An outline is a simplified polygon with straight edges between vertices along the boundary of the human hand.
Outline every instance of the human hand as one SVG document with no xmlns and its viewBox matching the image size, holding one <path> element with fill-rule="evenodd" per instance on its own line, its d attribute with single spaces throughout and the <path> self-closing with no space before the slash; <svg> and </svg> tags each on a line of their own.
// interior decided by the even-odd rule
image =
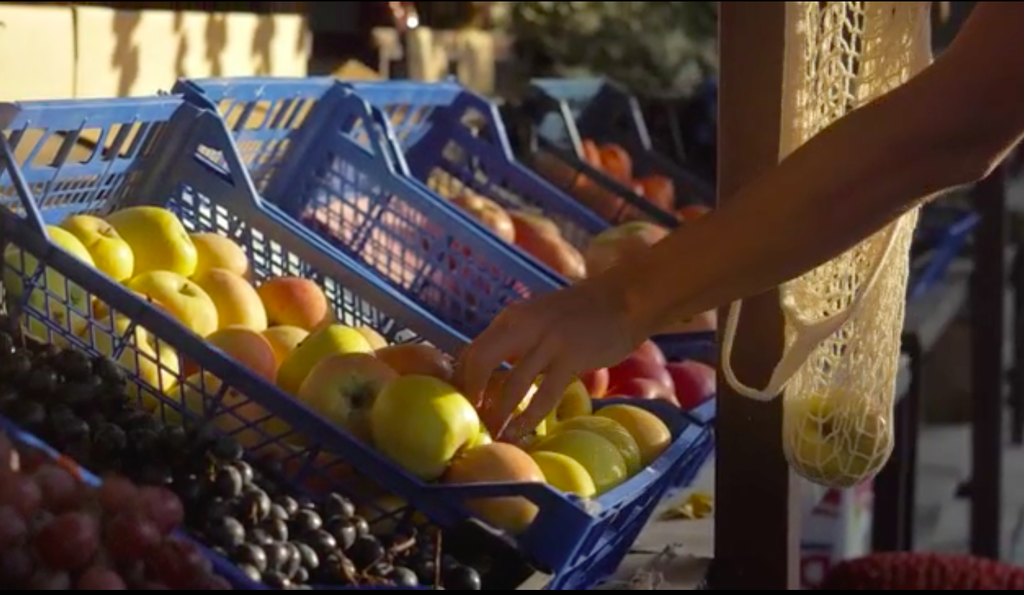
<svg viewBox="0 0 1024 595">
<path fill-rule="evenodd" d="M 480 410 L 482 421 L 496 439 L 504 435 L 518 439 L 536 427 L 557 406 L 566 387 L 582 371 L 616 364 L 627 356 L 646 338 L 632 328 L 621 283 L 610 275 L 602 275 L 509 307 L 496 317 L 489 327 L 462 353 L 457 364 L 458 383 Z M 514 364 L 499 394 L 486 402 L 481 402 L 492 373 L 505 362 Z M 524 396 L 539 376 L 543 378 L 528 407 L 521 414 L 510 420 Z"/>
</svg>

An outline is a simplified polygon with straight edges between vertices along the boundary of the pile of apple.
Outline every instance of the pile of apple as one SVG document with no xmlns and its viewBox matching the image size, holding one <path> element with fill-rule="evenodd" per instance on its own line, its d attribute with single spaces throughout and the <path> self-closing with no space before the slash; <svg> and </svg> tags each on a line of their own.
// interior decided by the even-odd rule
<svg viewBox="0 0 1024 595">
<path fill-rule="evenodd" d="M 619 145 L 612 143 L 600 145 L 590 139 L 584 139 L 583 144 L 583 159 L 587 164 L 615 180 L 665 213 L 674 214 L 679 222 L 693 221 L 705 215 L 710 209 L 700 205 L 688 205 L 677 208 L 677 198 L 672 180 L 664 176 L 654 174 L 642 177 L 634 177 L 633 163 L 629 153 Z M 573 186 L 573 192 L 605 218 L 614 218 L 625 205 L 622 199 L 600 192 L 593 182 L 584 176 L 580 176 Z M 627 219 L 634 219 L 640 213 L 626 214 Z"/>
<path fill-rule="evenodd" d="M 713 397 L 716 389 L 716 372 L 714 368 L 704 363 L 692 360 L 677 362 L 668 362 L 664 354 L 654 342 L 646 341 L 624 360 L 615 366 L 588 371 L 580 377 L 590 395 L 597 399 L 608 397 L 624 397 L 645 400 L 661 400 L 690 412 Z"/>
</svg>

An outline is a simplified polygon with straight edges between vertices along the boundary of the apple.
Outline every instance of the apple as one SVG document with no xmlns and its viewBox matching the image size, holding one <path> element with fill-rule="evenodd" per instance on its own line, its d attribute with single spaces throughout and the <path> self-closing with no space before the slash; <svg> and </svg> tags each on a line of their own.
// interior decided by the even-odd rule
<svg viewBox="0 0 1024 595">
<path fill-rule="evenodd" d="M 716 370 L 712 367 L 697 361 L 688 360 L 683 362 L 675 362 L 667 364 L 666 368 L 673 380 L 676 398 L 683 409 L 690 410 L 705 402 L 715 394 L 716 388 Z"/>
<path fill-rule="evenodd" d="M 227 269 L 213 268 L 194 276 L 193 280 L 212 300 L 217 310 L 219 329 L 236 326 L 249 328 L 261 333 L 268 328 L 267 314 L 259 295 L 249 282 L 241 276 Z"/>
<path fill-rule="evenodd" d="M 450 383 L 454 375 L 452 358 L 434 347 L 423 343 L 407 343 L 387 347 L 376 350 L 375 355 L 393 369 L 400 375 L 409 375 L 414 374 L 431 376 Z"/>
<path fill-rule="evenodd" d="M 468 451 L 454 460 L 444 477 L 444 484 L 467 485 L 483 483 L 545 483 L 546 479 L 538 464 L 527 453 L 515 446 L 503 443 L 491 443 Z M 493 497 L 467 500 L 466 507 L 485 522 L 514 536 L 524 533 L 532 523 L 539 511 L 536 505 L 522 497 Z"/>
<path fill-rule="evenodd" d="M 658 365 L 665 366 L 667 363 L 667 359 L 658 345 L 653 340 L 646 340 L 635 349 L 632 355 L 650 360 Z"/>
<path fill-rule="evenodd" d="M 265 338 L 267 338 L 275 353 L 279 366 L 297 347 L 297 346 L 309 336 L 309 332 L 298 327 L 286 326 L 275 326 L 268 329 L 262 333 Z"/>
<path fill-rule="evenodd" d="M 320 361 L 329 356 L 353 353 L 371 353 L 372 349 L 365 337 L 353 328 L 342 325 L 331 325 L 313 333 L 294 350 L 282 363 L 277 374 L 277 385 L 289 394 L 296 395 L 310 372 Z"/>
<path fill-rule="evenodd" d="M 374 445 L 379 451 L 414 475 L 427 482 L 440 478 L 456 455 L 478 440 L 481 422 L 471 403 L 453 386 L 434 377 L 419 375 L 401 376 L 388 383 L 378 395 L 371 412 L 371 426 Z"/>
<path fill-rule="evenodd" d="M 589 431 L 577 430 L 568 430 L 563 432 L 558 432 L 540 441 L 531 448 L 531 452 L 550 452 L 564 455 L 575 460 L 585 468 L 594 482 L 597 495 L 602 494 L 622 484 L 629 476 L 626 462 L 614 444 L 605 438 Z"/>
<path fill-rule="evenodd" d="M 32 254 L 23 251 L 12 243 L 4 250 L 4 262 L 3 281 L 9 297 L 21 299 L 26 290 L 22 279 L 28 279 L 34 284 L 29 291 L 27 304 L 36 313 L 68 332 L 79 334 L 87 327 L 91 308 L 91 298 L 84 289 L 72 283 L 54 269 L 47 267 L 44 275 L 33 281 L 32 277 L 37 274 L 40 263 Z M 81 241 L 68 231 L 55 226 L 46 226 L 47 233 L 53 242 L 87 265 L 94 266 L 91 255 Z M 29 316 L 28 333 L 39 340 L 47 341 L 50 336 L 49 328 L 34 316 Z"/>
<path fill-rule="evenodd" d="M 804 478 L 827 487 L 844 488 L 852 487 L 875 475 L 885 465 L 893 449 L 893 428 L 883 407 L 875 405 L 856 395 L 847 395 L 840 389 L 833 389 L 837 391 L 826 395 L 797 395 L 792 399 L 788 393 L 784 405 L 783 437 L 786 456 L 794 470 Z"/>
<path fill-rule="evenodd" d="M 249 272 L 249 261 L 245 251 L 235 242 L 230 239 L 215 233 L 193 233 L 190 237 L 197 250 L 197 264 L 193 276 L 198 276 L 216 268 L 228 270 L 248 280 Z"/>
<path fill-rule="evenodd" d="M 464 189 L 451 198 L 451 202 L 463 209 L 484 226 L 489 229 L 499 238 L 511 244 L 515 241 L 515 227 L 509 214 L 497 203 L 468 189 Z"/>
<path fill-rule="evenodd" d="M 219 329 L 218 311 L 216 305 L 210 296 L 195 283 L 182 275 L 168 271 L 149 271 L 136 276 L 128 283 L 128 288 L 160 303 L 174 317 L 197 334 L 204 338 Z"/>
<path fill-rule="evenodd" d="M 600 368 L 582 373 L 580 379 L 583 383 L 591 397 L 595 399 L 600 399 L 606 396 L 610 380 L 610 374 L 608 368 Z"/>
<path fill-rule="evenodd" d="M 302 384 L 298 394 L 299 399 L 328 420 L 364 441 L 372 440 L 369 416 L 377 396 L 386 384 L 398 377 L 397 373 L 385 363 L 368 353 L 350 353 L 330 356 L 320 361 L 310 372 Z"/>
<path fill-rule="evenodd" d="M 628 473 L 630 477 L 640 472 L 643 468 L 640 449 L 636 441 L 624 426 L 613 420 L 607 418 L 590 415 L 583 417 L 578 417 L 560 424 L 556 431 L 558 433 L 575 430 L 587 431 L 598 435 L 606 439 L 614 445 L 622 456 L 626 464 Z"/>
<path fill-rule="evenodd" d="M 540 214 L 522 210 L 513 210 L 508 213 L 513 222 L 515 236 L 517 243 L 521 241 L 529 241 L 533 238 L 539 236 L 548 236 L 561 237 L 561 231 L 554 222 Z"/>
<path fill-rule="evenodd" d="M 295 277 L 278 277 L 267 281 L 260 286 L 257 291 L 264 305 L 267 314 L 269 326 L 295 326 L 311 332 L 323 326 L 326 321 L 334 321 L 328 300 L 322 289 L 313 281 Z"/>
<path fill-rule="evenodd" d="M 217 330 L 206 339 L 207 343 L 225 353 L 254 374 L 272 383 L 275 379 L 278 365 L 275 353 L 269 342 L 262 334 L 252 329 L 240 327 Z M 232 436 L 245 448 L 256 448 L 264 439 L 256 427 L 270 416 L 263 407 L 232 387 L 219 399 L 217 413 L 212 422 L 213 426 L 220 431 Z M 182 376 L 188 377 L 183 385 L 164 391 L 168 397 L 183 404 L 183 408 L 202 419 L 207 415 L 206 399 L 218 397 L 221 387 L 221 380 L 209 372 L 201 373 L 197 365 L 191 362 L 185 362 L 182 367 Z M 173 419 L 169 416 L 168 421 L 173 423 Z"/>
<path fill-rule="evenodd" d="M 365 326 L 354 327 L 359 332 L 366 338 L 374 351 L 386 348 L 389 345 L 387 341 L 381 334 L 371 327 Z"/>
<path fill-rule="evenodd" d="M 609 369 L 609 394 L 616 394 L 617 391 L 621 391 L 624 384 L 633 379 L 649 379 L 663 385 L 673 395 L 675 391 L 671 376 L 664 366 L 650 359 L 636 355 L 631 355 L 622 362 Z"/>
<path fill-rule="evenodd" d="M 198 256 L 196 248 L 183 225 L 176 215 L 167 209 L 150 206 L 135 206 L 118 211 L 107 216 L 106 220 L 130 246 L 134 255 L 134 265 L 133 276 L 137 277 L 142 274 L 154 271 L 167 271 L 189 278 L 196 270 Z"/>
<path fill-rule="evenodd" d="M 113 358 L 116 350 L 127 344 L 116 360 L 121 367 L 150 386 L 157 394 L 176 386 L 180 375 L 180 363 L 178 355 L 166 342 L 160 341 L 149 331 L 122 314 L 116 312 L 113 317 L 97 320 L 92 329 L 85 329 L 82 333 L 82 338 L 88 341 L 91 333 L 92 344 L 97 351 L 106 356 Z M 141 402 L 148 411 L 156 411 L 161 402 L 148 391 L 141 391 Z M 129 382 L 127 386 L 129 395 L 134 398 L 140 398 L 140 391 L 135 383 Z"/>
<path fill-rule="evenodd" d="M 97 217 L 89 215 L 73 215 L 61 223 L 61 227 L 71 233 L 81 241 L 91 256 L 95 266 L 103 272 L 119 283 L 127 281 L 133 276 L 134 266 L 134 255 L 131 248 L 128 244 L 109 223 Z"/>
<path fill-rule="evenodd" d="M 621 396 L 644 400 L 662 400 L 679 407 L 679 403 L 674 393 L 663 384 L 658 381 L 646 378 L 633 377 L 613 387 L 609 392 L 609 396 Z"/>
<path fill-rule="evenodd" d="M 531 456 L 537 464 L 549 485 L 567 494 L 572 494 L 584 499 L 591 498 L 596 495 L 597 489 L 589 473 L 579 462 L 561 454 L 541 451 L 532 453 Z"/>
<path fill-rule="evenodd" d="M 648 248 L 668 236 L 669 232 L 665 228 L 655 224 L 643 221 L 633 221 L 605 230 L 593 238 L 584 253 L 584 258 L 588 272 L 592 275 L 602 272 L 610 268 L 624 258 L 628 258 L 643 252 Z"/>
<path fill-rule="evenodd" d="M 610 419 L 617 422 L 630 433 L 640 448 L 642 465 L 646 467 L 655 461 L 670 445 L 672 441 L 672 435 L 668 427 L 662 420 L 652 413 L 641 408 L 630 405 L 612 405 L 599 409 L 594 416 Z"/>
</svg>

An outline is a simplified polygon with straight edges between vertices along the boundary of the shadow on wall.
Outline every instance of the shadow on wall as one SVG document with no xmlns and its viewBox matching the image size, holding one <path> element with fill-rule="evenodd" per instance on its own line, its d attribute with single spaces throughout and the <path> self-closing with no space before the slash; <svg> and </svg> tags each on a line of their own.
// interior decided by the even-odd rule
<svg viewBox="0 0 1024 595">
<path fill-rule="evenodd" d="M 115 50 L 110 62 L 114 68 L 120 71 L 120 75 L 118 83 L 118 96 L 125 96 L 129 94 L 132 86 L 139 75 L 139 49 L 134 39 L 134 35 L 140 23 L 141 15 L 134 11 L 125 11 L 117 13 L 113 21 L 113 32 L 115 36 Z"/>
<path fill-rule="evenodd" d="M 271 46 L 275 32 L 275 20 L 266 16 L 262 16 L 259 20 L 253 36 L 251 52 L 253 56 L 256 57 L 255 74 L 260 75 L 268 75 L 273 72 L 273 64 Z"/>
<path fill-rule="evenodd" d="M 175 78 L 181 78 L 186 76 L 185 64 L 189 48 L 187 36 L 183 35 L 184 23 L 184 15 L 182 11 L 174 11 L 173 30 L 178 39 L 178 47 L 175 59 Z"/>
</svg>

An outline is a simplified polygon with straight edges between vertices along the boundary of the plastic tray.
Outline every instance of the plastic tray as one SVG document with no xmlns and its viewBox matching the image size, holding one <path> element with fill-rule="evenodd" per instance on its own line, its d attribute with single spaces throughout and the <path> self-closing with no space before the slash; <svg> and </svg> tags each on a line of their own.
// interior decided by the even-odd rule
<svg viewBox="0 0 1024 595">
<path fill-rule="evenodd" d="M 700 204 L 712 206 L 715 199 L 714 184 L 708 182 L 660 154 L 654 148 L 637 100 L 618 84 L 601 79 L 542 79 L 532 80 L 532 91 L 552 98 L 566 105 L 567 111 L 545 119 L 540 124 L 539 134 L 564 145 L 574 140 L 566 135 L 565 116 L 574 117 L 578 134 L 599 143 L 614 142 L 623 147 L 631 156 L 635 170 L 642 175 L 657 174 L 673 179 L 678 199 L 683 198 L 682 204 Z M 579 147 L 570 146 L 580 156 Z"/>
<path fill-rule="evenodd" d="M 483 496 L 524 496 L 538 505 L 540 512 L 534 525 L 516 542 L 529 561 L 554 573 L 554 584 L 593 585 L 624 557 L 630 544 L 622 538 L 643 525 L 647 518 L 637 512 L 649 509 L 694 460 L 691 451 L 708 433 L 674 411 L 657 411 L 673 429 L 675 440 L 666 453 L 636 477 L 587 506 L 544 485 L 441 486 L 424 484 L 208 344 L 173 319 L 50 241 L 43 223 L 57 223 L 72 213 L 103 213 L 138 204 L 162 205 L 175 211 L 190 231 L 217 231 L 232 238 L 247 250 L 255 278 L 289 274 L 317 280 L 325 289 L 341 323 L 370 325 L 395 342 L 425 339 L 450 352 L 464 346 L 464 338 L 395 291 L 337 249 L 310 234 L 257 195 L 228 130 L 220 116 L 174 97 L 24 103 L 0 105 L 0 122 L 11 140 L 0 142 L 1 155 L 9 164 L 0 179 L 0 244 L 17 246 L 53 271 L 19 274 L 24 287 L 44 291 L 51 309 L 60 302 L 71 312 L 62 325 L 25 302 L 14 306 L 38 326 L 44 325 L 50 342 L 68 342 L 92 354 L 113 346 L 115 356 L 135 367 L 147 360 L 164 371 L 151 382 L 137 376 L 140 398 L 166 420 L 180 415 L 189 423 L 214 424 L 246 444 L 251 456 L 277 455 L 285 481 L 296 489 L 317 486 L 345 492 L 364 504 L 366 480 L 406 501 L 444 528 L 458 526 L 468 517 L 462 501 Z M 138 326 L 148 331 L 155 347 L 168 346 L 223 382 L 196 382 L 176 375 L 170 357 L 159 362 L 137 348 Z M 175 383 L 203 393 L 202 411 L 189 409 Z M 100 318 L 80 306 L 95 301 L 107 304 L 112 314 Z M 259 423 L 274 415 L 287 425 L 274 431 Z M 314 446 L 287 448 L 286 440 L 300 435 Z M 116 313 L 131 323 L 124 331 L 112 324 Z M 83 291 L 88 299 L 67 301 Z"/>
<path fill-rule="evenodd" d="M 908 300 L 915 300 L 925 295 L 932 288 L 943 280 L 953 261 L 962 253 L 981 218 L 975 211 L 931 204 L 925 206 L 922 210 L 918 227 L 915 234 L 913 252 L 917 253 L 912 260 L 907 294 Z"/>
</svg>

